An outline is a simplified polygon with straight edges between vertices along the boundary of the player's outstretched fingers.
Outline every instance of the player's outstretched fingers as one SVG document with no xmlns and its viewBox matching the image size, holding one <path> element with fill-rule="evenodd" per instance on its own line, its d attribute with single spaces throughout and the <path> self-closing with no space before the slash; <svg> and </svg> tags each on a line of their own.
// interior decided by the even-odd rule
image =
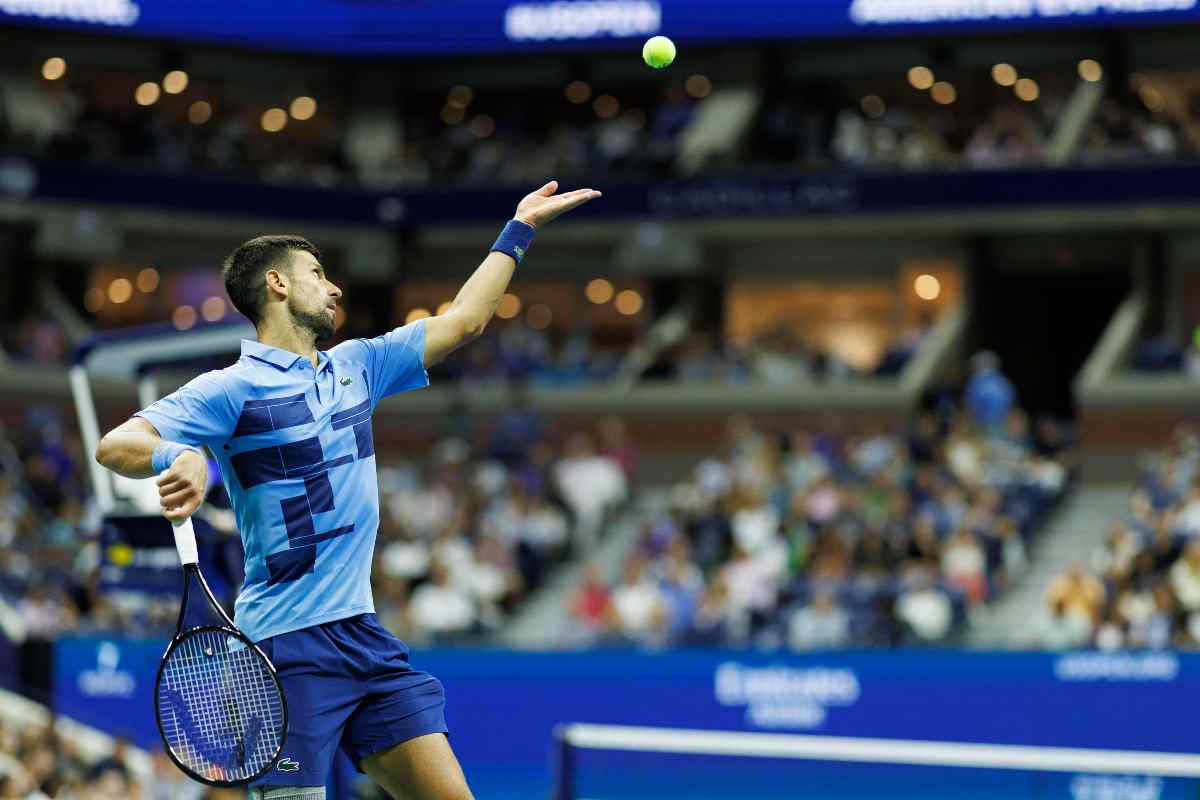
<svg viewBox="0 0 1200 800">
<path fill-rule="evenodd" d="M 553 195 L 557 190 L 559 185 L 557 180 L 551 180 L 546 184 L 534 193 L 537 194 L 548 197 Z"/>
</svg>

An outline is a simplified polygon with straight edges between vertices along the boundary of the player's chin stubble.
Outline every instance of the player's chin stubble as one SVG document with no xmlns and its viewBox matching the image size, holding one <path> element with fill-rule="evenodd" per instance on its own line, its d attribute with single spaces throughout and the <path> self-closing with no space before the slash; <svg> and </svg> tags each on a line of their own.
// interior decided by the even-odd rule
<svg viewBox="0 0 1200 800">
<path fill-rule="evenodd" d="M 335 331 L 333 323 L 326 314 L 324 310 L 317 312 L 304 311 L 292 308 L 291 313 L 295 325 L 309 331 L 313 334 L 315 341 L 320 341 L 331 337 Z"/>
</svg>

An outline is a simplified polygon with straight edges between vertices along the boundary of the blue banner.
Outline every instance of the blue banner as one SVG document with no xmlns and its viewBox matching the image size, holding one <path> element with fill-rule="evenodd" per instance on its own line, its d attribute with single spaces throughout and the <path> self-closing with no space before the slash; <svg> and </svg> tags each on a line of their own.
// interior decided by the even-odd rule
<svg viewBox="0 0 1200 800">
<path fill-rule="evenodd" d="M 722 730 L 1200 754 L 1194 728 L 1200 694 L 1200 654 L 1154 653 L 967 653 L 947 651 L 886 651 L 804 655 L 717 651 L 533 653 L 463 650 L 416 652 L 412 665 L 438 676 L 446 687 L 452 742 L 478 796 L 492 798 L 544 797 L 550 787 L 552 732 L 559 724 L 576 722 Z M 157 746 L 151 695 L 155 670 L 166 643 L 92 640 L 65 640 L 58 645 L 55 675 L 57 711 L 149 746 Z M 1003 770 L 962 770 L 956 783 L 947 784 L 947 768 L 824 764 L 805 766 L 806 780 L 844 786 L 850 770 L 865 782 L 862 797 L 881 796 L 880 787 L 898 779 L 907 789 L 887 797 L 984 797 L 1021 796 L 1077 798 L 1195 798 L 1197 782 L 1146 776 L 1031 775 Z M 627 789 L 604 792 L 605 783 L 637 775 L 637 787 L 648 797 L 672 797 L 661 785 L 679 785 L 681 772 L 707 776 L 708 797 L 737 797 L 739 773 L 719 758 L 708 761 L 656 754 L 594 753 L 581 759 L 580 781 L 591 781 L 600 796 L 630 798 L 643 796 Z M 797 766 L 764 761 L 754 769 L 784 785 Z M 716 790 L 723 780 L 731 784 L 730 795 Z M 944 793 L 949 785 L 959 786 L 957 795 Z M 755 797 L 784 797 L 764 790 Z M 830 792 L 841 799 L 861 795 Z"/>
<path fill-rule="evenodd" d="M 571 183 L 603 189 L 605 198 L 573 212 L 565 222 L 589 220 L 788 217 L 1069 207 L 1094 208 L 1146 205 L 1193 205 L 1200 202 L 1200 165 L 1146 167 L 995 170 L 921 173 L 849 173 L 766 178 L 719 178 L 639 183 L 612 183 L 600 177 Z M 230 217 L 265 216 L 303 221 L 396 229 L 408 226 L 494 222 L 499 225 L 533 186 L 381 191 L 334 190 L 138 172 L 87 165 L 0 157 L 0 198 L 46 200 L 149 208 Z"/>
<path fill-rule="evenodd" d="M 55 646 L 54 660 L 53 703 L 56 712 L 116 736 L 121 736 L 142 747 L 160 747 L 160 741 L 154 719 L 153 692 L 158 664 L 166 649 L 168 641 L 116 639 L 61 639 Z"/>
<path fill-rule="evenodd" d="M 612 46 L 662 34 L 687 42 L 915 34 L 993 33 L 1014 30 L 1200 22 L 1197 0 L 787 0 L 583 0 L 385 0 L 379 3 L 350 0 L 292 0 L 283 7 L 275 0 L 0 0 L 0 20 L 15 23 L 267 48 L 370 56 L 445 53 L 523 51 L 548 48 Z"/>
</svg>

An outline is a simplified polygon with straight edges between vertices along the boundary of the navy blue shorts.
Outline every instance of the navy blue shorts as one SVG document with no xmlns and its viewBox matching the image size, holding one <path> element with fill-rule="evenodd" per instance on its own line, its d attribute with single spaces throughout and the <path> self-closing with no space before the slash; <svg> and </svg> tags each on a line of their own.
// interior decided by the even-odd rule
<svg viewBox="0 0 1200 800">
<path fill-rule="evenodd" d="M 435 677 L 410 668 L 408 647 L 380 624 L 375 614 L 364 614 L 263 639 L 258 645 L 276 667 L 288 707 L 288 736 L 275 769 L 253 785 L 284 786 L 326 786 L 336 747 L 340 747 L 360 771 L 362 759 L 416 737 L 433 733 L 446 733 L 443 686 Z"/>
</svg>

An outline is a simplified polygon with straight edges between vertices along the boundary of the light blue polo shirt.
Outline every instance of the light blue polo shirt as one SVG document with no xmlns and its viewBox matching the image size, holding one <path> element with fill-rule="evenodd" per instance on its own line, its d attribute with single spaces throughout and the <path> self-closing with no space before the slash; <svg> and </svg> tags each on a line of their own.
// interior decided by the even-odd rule
<svg viewBox="0 0 1200 800">
<path fill-rule="evenodd" d="M 379 518 L 379 502 L 371 421 L 377 402 L 390 395 L 429 385 L 424 365 L 425 324 L 421 320 L 376 338 L 349 340 L 319 355 L 316 370 L 305 356 L 243 339 L 240 359 L 230 367 L 205 373 L 140 412 L 166 440 L 208 447 L 218 460 L 245 549 L 245 578 L 235 606 L 235 622 L 253 641 L 375 610 L 369 579 Z"/>
</svg>

